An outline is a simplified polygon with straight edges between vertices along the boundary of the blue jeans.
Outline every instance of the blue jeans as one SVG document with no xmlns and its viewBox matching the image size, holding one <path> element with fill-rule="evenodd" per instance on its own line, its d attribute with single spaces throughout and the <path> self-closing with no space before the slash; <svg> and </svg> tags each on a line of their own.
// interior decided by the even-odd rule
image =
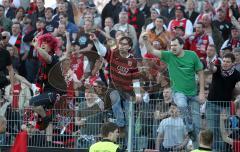
<svg viewBox="0 0 240 152">
<path fill-rule="evenodd" d="M 207 101 L 206 108 L 206 113 L 207 125 L 209 129 L 213 131 L 213 137 L 214 135 L 213 144 L 213 151 L 216 152 L 222 151 L 227 152 L 228 150 L 227 145 L 222 139 L 220 129 L 220 114 L 225 108 L 226 110 L 226 111 L 229 115 L 230 108 L 228 107 L 221 106 L 209 101 Z"/>
<path fill-rule="evenodd" d="M 128 105 L 128 101 L 124 100 L 121 100 L 121 98 L 119 94 L 115 94 L 115 101 L 116 102 L 112 103 L 112 108 L 113 114 L 116 119 L 116 124 L 120 127 L 124 127 L 127 123 L 126 124 L 127 113 L 124 111 L 127 111 Z"/>
<path fill-rule="evenodd" d="M 197 138 L 197 136 L 200 130 L 200 105 L 198 101 L 196 96 L 189 96 L 185 95 L 182 93 L 178 92 L 174 92 L 173 94 L 173 98 L 174 102 L 178 107 L 181 113 L 181 117 L 182 117 L 186 126 L 188 132 L 193 132 Z M 194 141 L 194 146 L 197 146 L 197 141 Z M 194 147 L 196 148 L 198 147 Z"/>
</svg>

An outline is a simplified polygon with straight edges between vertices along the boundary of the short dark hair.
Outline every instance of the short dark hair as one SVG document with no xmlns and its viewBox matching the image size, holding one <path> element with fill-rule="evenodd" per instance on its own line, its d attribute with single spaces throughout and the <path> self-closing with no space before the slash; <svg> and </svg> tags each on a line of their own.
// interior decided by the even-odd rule
<svg viewBox="0 0 240 152">
<path fill-rule="evenodd" d="M 45 11 L 46 13 L 49 9 L 53 14 L 54 12 L 53 8 L 49 7 L 47 7 L 46 9 L 45 7 Z"/>
<path fill-rule="evenodd" d="M 200 130 L 199 136 L 203 145 L 210 146 L 212 145 L 213 139 L 213 132 L 210 130 L 202 130 L 201 132 Z"/>
<path fill-rule="evenodd" d="M 65 13 L 60 13 L 59 16 L 61 16 L 61 15 L 66 18 L 68 18 L 68 15 Z"/>
<path fill-rule="evenodd" d="M 127 36 L 124 36 L 120 38 L 119 42 L 124 40 L 128 40 L 127 41 L 130 47 L 131 46 L 132 47 L 133 46 L 133 42 L 131 38 Z"/>
<path fill-rule="evenodd" d="M 233 53 L 227 53 L 222 57 L 225 58 L 230 58 L 233 64 L 235 61 L 235 57 Z"/>
<path fill-rule="evenodd" d="M 118 130 L 118 127 L 115 123 L 109 122 L 105 123 L 104 123 L 101 129 L 101 133 L 103 138 L 106 137 L 108 137 L 109 133 L 114 132 L 117 128 Z"/>
<path fill-rule="evenodd" d="M 178 40 L 179 44 L 182 45 L 184 44 L 184 40 L 183 39 L 179 37 L 176 37 L 171 40 L 172 41 Z"/>
<path fill-rule="evenodd" d="M 203 22 L 198 22 L 195 24 L 199 24 L 202 25 L 203 28 L 204 26 Z"/>
</svg>

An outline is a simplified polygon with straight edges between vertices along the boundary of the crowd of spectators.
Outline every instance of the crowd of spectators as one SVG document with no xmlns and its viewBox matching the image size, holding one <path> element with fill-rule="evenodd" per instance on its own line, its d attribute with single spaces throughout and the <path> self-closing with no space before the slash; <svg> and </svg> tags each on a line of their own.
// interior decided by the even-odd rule
<svg viewBox="0 0 240 152">
<path fill-rule="evenodd" d="M 0 136 L 2 144 L 11 144 L 17 133 L 22 130 L 37 134 L 30 137 L 29 145 L 49 145 L 59 144 L 59 139 L 64 146 L 81 148 L 85 146 L 83 140 L 88 141 L 88 146 L 98 138 L 100 133 L 97 128 L 101 128 L 101 123 L 108 121 L 114 122 L 119 128 L 120 135 L 126 145 L 129 110 L 133 110 L 134 124 L 134 149 L 154 149 L 162 151 L 180 151 L 206 148 L 218 152 L 239 151 L 238 146 L 240 123 L 239 111 L 240 85 L 240 0 L 134 0 L 110 0 L 100 13 L 93 1 L 83 0 L 73 1 L 57 0 L 56 8 L 45 7 L 45 0 L 34 0 L 29 3 L 29 7 L 15 6 L 12 0 L 2 0 L 0 7 L 0 84 L 1 110 L 0 115 L 6 117 L 7 125 L 6 134 Z M 205 135 L 208 140 L 207 147 L 201 147 L 202 140 Z M 200 142 L 197 136 L 202 129 L 211 129 L 213 136 L 210 131 L 201 132 Z M 135 102 L 134 109 L 129 109 L 129 102 Z M 76 134 L 79 138 L 77 147 L 74 143 Z"/>
</svg>

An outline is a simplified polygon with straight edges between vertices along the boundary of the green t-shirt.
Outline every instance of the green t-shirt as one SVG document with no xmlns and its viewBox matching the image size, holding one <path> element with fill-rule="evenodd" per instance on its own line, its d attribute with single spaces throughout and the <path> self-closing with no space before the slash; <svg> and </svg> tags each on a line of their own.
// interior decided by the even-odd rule
<svg viewBox="0 0 240 152">
<path fill-rule="evenodd" d="M 186 50 L 183 52 L 185 52 L 183 57 L 178 57 L 171 52 L 169 51 L 162 51 L 162 55 L 161 60 L 167 64 L 170 78 L 171 85 L 173 90 L 179 92 L 184 93 L 184 94 L 189 96 L 193 96 L 197 94 L 197 87 L 195 75 L 196 73 L 197 72 L 203 69 L 203 65 L 198 57 L 195 52 Z"/>
</svg>

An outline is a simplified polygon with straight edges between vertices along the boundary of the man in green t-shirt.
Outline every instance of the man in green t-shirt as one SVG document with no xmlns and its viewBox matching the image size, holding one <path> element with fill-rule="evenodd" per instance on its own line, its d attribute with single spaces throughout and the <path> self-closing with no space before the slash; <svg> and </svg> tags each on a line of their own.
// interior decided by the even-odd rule
<svg viewBox="0 0 240 152">
<path fill-rule="evenodd" d="M 181 111 L 181 113 L 186 124 L 188 130 L 191 134 L 196 135 L 198 134 L 200 128 L 200 124 L 199 103 L 203 103 L 205 101 L 204 92 L 204 80 L 203 65 L 198 57 L 195 52 L 191 51 L 183 50 L 183 46 L 184 42 L 181 38 L 177 37 L 171 41 L 171 50 L 169 51 L 155 50 L 151 45 L 148 40 L 148 34 L 142 34 L 141 38 L 148 52 L 158 56 L 161 60 L 167 64 L 168 68 L 171 85 L 173 92 L 173 97 L 174 101 Z M 196 76 L 195 78 L 196 73 L 198 74 L 200 87 L 199 93 L 199 97 L 197 100 L 198 87 L 197 89 Z"/>
</svg>

